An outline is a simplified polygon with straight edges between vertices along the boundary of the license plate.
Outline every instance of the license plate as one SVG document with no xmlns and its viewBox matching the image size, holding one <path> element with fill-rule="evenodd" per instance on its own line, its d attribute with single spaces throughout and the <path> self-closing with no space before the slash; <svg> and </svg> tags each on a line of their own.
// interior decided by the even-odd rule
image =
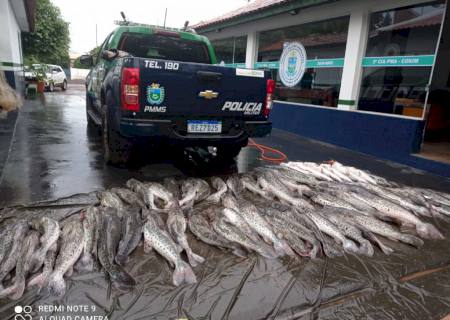
<svg viewBox="0 0 450 320">
<path fill-rule="evenodd" d="M 188 133 L 221 133 L 222 129 L 222 125 L 221 121 L 214 121 L 194 120 L 188 120 L 187 123 L 188 127 L 187 129 Z"/>
</svg>

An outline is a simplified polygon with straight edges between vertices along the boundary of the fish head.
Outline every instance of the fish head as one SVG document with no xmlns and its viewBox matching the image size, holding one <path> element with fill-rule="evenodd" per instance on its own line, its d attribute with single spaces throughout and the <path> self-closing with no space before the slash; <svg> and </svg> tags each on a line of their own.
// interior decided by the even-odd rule
<svg viewBox="0 0 450 320">
<path fill-rule="evenodd" d="M 33 218 L 35 219 L 31 219 L 29 222 L 30 227 L 34 229 L 34 230 L 38 230 L 38 231 L 42 229 L 41 227 L 42 223 L 42 218 L 38 219 L 40 218 Z"/>
<path fill-rule="evenodd" d="M 226 184 L 231 191 L 236 195 L 241 195 L 244 189 L 244 186 L 243 186 L 241 181 L 237 175 L 233 175 L 227 179 Z"/>
<path fill-rule="evenodd" d="M 211 177 L 211 183 L 214 188 L 218 191 L 227 188 L 226 184 L 221 178 L 217 177 L 213 177 L 212 179 Z"/>
<path fill-rule="evenodd" d="M 210 187 L 208 183 L 206 181 L 202 179 L 198 179 L 198 189 L 196 199 L 198 201 L 204 200 L 206 198 L 210 195 Z"/>
<path fill-rule="evenodd" d="M 183 195 L 187 194 L 190 190 L 194 188 L 196 184 L 195 181 L 195 179 L 191 178 L 187 178 L 189 179 L 184 180 L 182 184 L 181 183 L 181 188 Z"/>
<path fill-rule="evenodd" d="M 143 183 L 133 178 L 131 178 L 126 182 L 126 186 L 130 189 L 134 191 L 137 191 L 135 190 L 139 188 L 138 187 L 143 185 Z"/>
<path fill-rule="evenodd" d="M 231 195 L 231 194 L 227 193 L 222 196 L 222 202 L 225 207 L 232 209 L 237 207 L 236 199 Z"/>
</svg>

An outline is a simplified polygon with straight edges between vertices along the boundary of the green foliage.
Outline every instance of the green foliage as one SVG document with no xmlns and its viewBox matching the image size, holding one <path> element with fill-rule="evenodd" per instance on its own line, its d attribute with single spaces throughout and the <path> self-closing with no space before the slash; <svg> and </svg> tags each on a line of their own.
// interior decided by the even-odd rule
<svg viewBox="0 0 450 320">
<path fill-rule="evenodd" d="M 90 69 L 91 67 L 81 64 L 80 59 L 81 58 L 78 58 L 74 60 L 73 67 L 75 68 L 86 69 Z M 101 45 L 100 45 L 90 50 L 89 54 L 94 57 L 94 62 L 95 60 L 96 55 L 97 57 L 99 50 L 100 52 L 101 46 Z"/>
<path fill-rule="evenodd" d="M 89 69 L 91 68 L 85 65 L 81 64 L 79 56 L 78 58 L 74 60 L 73 67 L 73 68 L 84 69 Z"/>
<path fill-rule="evenodd" d="M 41 81 L 45 80 L 47 67 L 43 65 L 36 66 L 34 65 L 30 65 L 29 68 L 29 70 L 36 79 L 36 80 Z"/>
<path fill-rule="evenodd" d="M 36 20 L 35 31 L 32 33 L 26 33 L 22 34 L 22 39 L 25 64 L 36 63 L 43 63 L 60 65 L 63 67 L 69 67 L 69 47 L 70 43 L 69 24 L 63 20 L 59 8 L 53 5 L 50 0 L 37 0 Z"/>
<path fill-rule="evenodd" d="M 93 56 L 96 56 L 99 52 L 101 48 L 101 45 L 100 45 L 96 47 L 91 50 L 89 54 Z"/>
</svg>

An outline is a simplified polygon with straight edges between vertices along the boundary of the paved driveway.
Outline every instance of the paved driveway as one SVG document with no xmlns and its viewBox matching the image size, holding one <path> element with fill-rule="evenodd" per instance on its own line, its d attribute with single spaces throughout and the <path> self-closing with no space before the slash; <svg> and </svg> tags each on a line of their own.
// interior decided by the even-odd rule
<svg viewBox="0 0 450 320">
<path fill-rule="evenodd" d="M 8 161 L 5 165 L 3 179 L 0 186 L 0 206 L 50 199 L 121 185 L 132 176 L 144 180 L 158 180 L 171 175 L 206 175 L 212 173 L 244 172 L 250 168 L 264 164 L 260 159 L 260 152 L 253 148 L 244 148 L 236 162 L 210 167 L 197 165 L 173 155 L 170 150 L 160 150 L 156 152 L 143 151 L 138 155 L 142 161 L 138 164 L 128 168 L 111 167 L 104 164 L 101 152 L 100 138 L 98 134 L 87 130 L 85 111 L 85 93 L 83 84 L 71 84 L 65 93 L 57 89 L 52 93 L 48 93 L 35 100 L 27 100 L 19 115 Z M 334 159 L 357 167 L 371 170 L 378 174 L 400 182 L 450 191 L 450 180 L 427 174 L 420 171 L 333 146 L 302 138 L 280 130 L 274 130 L 272 136 L 258 141 L 284 151 L 290 160 L 319 161 Z M 3 148 L 4 156 L 7 152 L 7 147 Z"/>
<path fill-rule="evenodd" d="M 395 243 L 396 253 L 389 256 L 378 253 L 372 258 L 349 255 L 335 259 L 269 260 L 258 257 L 243 260 L 192 239 L 195 251 L 208 258 L 206 263 L 196 268 L 199 284 L 174 289 L 167 281 L 171 272 L 166 263 L 155 255 L 145 255 L 140 248 L 132 257 L 129 267 L 131 273 L 137 277 L 138 285 L 134 291 L 125 293 L 113 291 L 110 299 L 108 292 L 111 287 L 102 272 L 76 276 L 69 284 L 70 291 L 61 302 L 45 295 L 38 296 L 30 290 L 21 301 L 1 300 L 0 305 L 0 319 L 11 319 L 15 304 L 57 305 L 92 305 L 112 315 L 110 319 L 162 319 L 186 317 L 198 319 L 337 319 L 379 319 L 438 319 L 450 312 L 449 287 L 450 276 L 449 251 L 450 229 L 446 223 L 436 221 L 447 238 L 443 241 L 428 241 L 421 250 Z M 118 168 L 105 165 L 102 158 L 100 140 L 97 132 L 87 132 L 84 105 L 84 87 L 73 83 L 67 92 L 58 91 L 46 94 L 37 100 L 28 100 L 20 113 L 0 188 L 0 207 L 56 198 L 121 185 L 131 177 L 147 180 L 157 180 L 170 175 L 207 175 L 213 173 L 243 172 L 253 167 L 263 165 L 259 151 L 248 147 L 242 151 L 236 162 L 214 166 L 196 165 L 185 159 L 174 160 L 174 155 L 167 149 L 154 154 L 144 149 L 139 155 L 141 163 L 129 168 Z M 369 170 L 393 180 L 411 185 L 433 188 L 450 192 L 450 180 L 396 164 L 296 136 L 280 130 L 274 130 L 272 136 L 258 141 L 281 150 L 287 154 L 290 160 L 319 161 L 334 159 L 346 164 Z M 0 133 L 0 139 L 6 141 L 8 130 Z"/>
</svg>

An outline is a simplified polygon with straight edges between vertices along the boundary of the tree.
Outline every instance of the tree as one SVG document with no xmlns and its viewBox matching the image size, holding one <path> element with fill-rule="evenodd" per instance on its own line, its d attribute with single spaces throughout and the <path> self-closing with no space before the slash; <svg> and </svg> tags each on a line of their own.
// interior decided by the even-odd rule
<svg viewBox="0 0 450 320">
<path fill-rule="evenodd" d="M 73 67 L 75 68 L 86 69 L 90 69 L 91 67 L 83 65 L 80 61 L 80 57 L 78 57 L 78 58 L 74 60 Z M 98 54 L 99 50 L 100 52 L 101 45 L 100 45 L 90 50 L 89 55 L 93 56 L 95 60 L 95 58 Z"/>
<path fill-rule="evenodd" d="M 34 63 L 43 63 L 60 65 L 64 67 L 69 67 L 69 47 L 70 43 L 69 26 L 68 22 L 64 21 L 61 15 L 59 8 L 55 6 L 48 0 L 37 0 L 35 32 L 29 33 L 22 33 L 22 40 L 25 64 Z"/>
</svg>

